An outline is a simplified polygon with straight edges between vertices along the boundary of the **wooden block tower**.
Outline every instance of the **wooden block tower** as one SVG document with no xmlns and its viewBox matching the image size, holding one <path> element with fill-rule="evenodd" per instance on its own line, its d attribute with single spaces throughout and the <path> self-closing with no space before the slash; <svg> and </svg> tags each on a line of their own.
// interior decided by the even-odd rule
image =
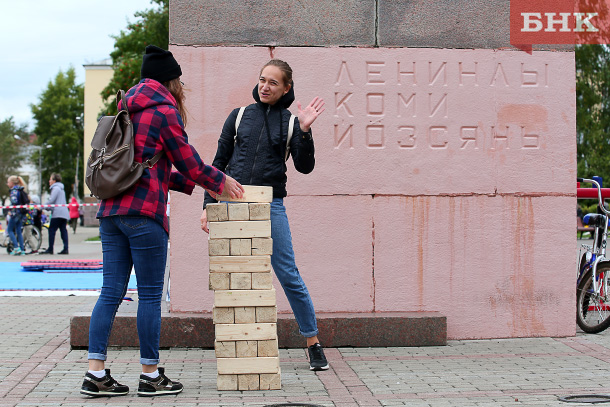
<svg viewBox="0 0 610 407">
<path fill-rule="evenodd" d="M 267 390 L 280 389 L 281 385 L 277 333 L 277 315 L 275 290 L 272 284 L 271 264 L 270 257 L 272 250 L 270 207 L 273 192 L 271 187 L 245 186 L 243 199 L 233 200 L 223 195 L 218 200 L 231 202 L 210 204 L 206 207 L 209 224 L 209 262 L 210 266 L 209 285 L 214 294 L 213 321 L 215 325 L 215 347 L 218 374 L 217 383 L 218 390 Z"/>
</svg>

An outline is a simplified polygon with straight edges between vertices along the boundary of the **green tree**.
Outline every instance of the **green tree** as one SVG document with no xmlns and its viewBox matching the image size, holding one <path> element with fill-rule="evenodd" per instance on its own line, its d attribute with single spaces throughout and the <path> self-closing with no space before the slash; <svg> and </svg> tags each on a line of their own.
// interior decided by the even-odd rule
<svg viewBox="0 0 610 407">
<path fill-rule="evenodd" d="M 51 145 L 51 148 L 41 150 L 43 171 L 43 186 L 53 172 L 61 173 L 67 196 L 71 193 L 75 180 L 77 160 L 81 159 L 80 154 L 83 150 L 83 136 L 82 119 L 84 111 L 84 85 L 75 83 L 76 76 L 75 71 L 71 66 L 65 73 L 61 71 L 56 76 L 54 81 L 49 82 L 46 90 L 40 95 L 38 104 L 30 106 L 36 123 L 34 131 L 37 136 L 36 145 Z M 79 179 L 79 196 L 82 196 L 82 179 Z M 81 177 L 82 173 L 82 167 L 79 171 Z"/>
<path fill-rule="evenodd" d="M 108 101 L 104 108 L 103 115 L 112 115 L 117 114 L 115 96 L 119 89 L 127 90 L 140 81 L 140 68 L 145 47 L 151 43 L 167 50 L 169 45 L 169 0 L 151 0 L 151 2 L 156 3 L 159 7 L 135 13 L 138 20 L 128 24 L 126 31 L 122 31 L 119 35 L 113 37 L 115 41 L 114 50 L 110 55 L 113 62 L 113 76 L 110 82 L 102 91 L 102 99 Z"/>
<path fill-rule="evenodd" d="M 610 186 L 610 56 L 610 49 L 605 45 L 580 45 L 575 47 L 576 79 L 576 107 L 577 143 L 577 170 L 580 177 L 602 176 L 605 182 L 605 186 Z"/>
<path fill-rule="evenodd" d="M 0 204 L 3 204 L 9 193 L 6 181 L 10 175 L 19 175 L 16 172 L 24 157 L 20 148 L 18 139 L 14 137 L 16 135 L 24 140 L 28 137 L 27 125 L 21 125 L 19 126 L 14 123 L 13 116 L 0 122 Z"/>
</svg>

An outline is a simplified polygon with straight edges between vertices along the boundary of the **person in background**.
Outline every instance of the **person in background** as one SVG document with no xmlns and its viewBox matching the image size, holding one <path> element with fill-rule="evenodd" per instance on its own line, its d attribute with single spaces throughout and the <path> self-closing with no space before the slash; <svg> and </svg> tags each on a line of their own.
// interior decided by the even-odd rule
<svg viewBox="0 0 610 407">
<path fill-rule="evenodd" d="M 108 341 L 117 310 L 125 295 L 132 268 L 135 269 L 138 291 L 137 327 L 140 349 L 140 363 L 142 367 L 137 394 L 141 396 L 155 396 L 177 394 L 183 390 L 182 384 L 168 378 L 163 367 L 158 367 L 160 359 L 159 348 L 161 321 L 161 304 L 168 246 L 169 228 L 167 205 L 169 189 L 190 195 L 197 184 L 220 195 L 224 191 L 233 198 L 243 197 L 243 187 L 231 177 L 203 162 L 194 147 L 188 143 L 188 136 L 184 129 L 186 120 L 185 95 L 180 78 L 183 72 L 171 52 L 150 44 L 146 49 L 141 68 L 141 81 L 126 92 L 125 99 L 134 130 L 135 161 L 143 162 L 162 152 L 161 159 L 151 168 L 146 168 L 140 179 L 130 188 L 117 196 L 101 201 L 98 214 L 103 255 L 103 287 L 90 319 L 88 358 L 89 365 L 80 392 L 91 397 L 128 395 L 129 387 L 117 382 L 106 367 Z M 119 111 L 123 101 L 119 101 Z"/>
<path fill-rule="evenodd" d="M 23 211 L 19 208 L 11 208 L 9 211 L 10 220 L 9 218 L 7 229 L 9 237 L 13 245 L 13 249 L 10 254 L 16 256 L 25 255 L 24 241 L 22 233 L 22 223 Z M 9 189 L 11 205 L 23 205 L 28 204 L 29 198 L 26 198 L 25 189 L 25 182 L 21 177 L 12 175 L 7 180 L 7 185 Z"/>
<path fill-rule="evenodd" d="M 73 234 L 74 234 L 76 230 L 78 225 L 79 215 L 79 208 L 80 206 L 76 197 L 72 196 L 70 203 L 69 210 L 70 222 L 70 226 L 73 230 Z"/>
<path fill-rule="evenodd" d="M 52 212 L 51 219 L 48 231 L 48 238 L 49 244 L 47 249 L 39 254 L 54 254 L 54 244 L 56 232 L 59 228 L 61 238 L 63 243 L 63 250 L 57 254 L 65 255 L 69 254 L 69 249 L 68 234 L 66 226 L 69 219 L 70 219 L 69 210 L 66 206 L 59 206 L 55 207 L 49 208 Z M 66 205 L 66 197 L 61 175 L 57 173 L 52 173 L 49 180 L 50 190 L 50 195 L 45 205 Z"/>
<path fill-rule="evenodd" d="M 78 209 L 79 216 L 80 222 L 80 226 L 83 227 L 84 227 L 84 205 L 80 205 Z"/>
<path fill-rule="evenodd" d="M 33 225 L 38 228 L 38 230 L 42 232 L 42 208 L 37 205 L 40 205 L 40 197 L 37 196 L 39 195 L 30 195 L 30 203 L 35 206 L 29 210 L 33 220 Z"/>
</svg>

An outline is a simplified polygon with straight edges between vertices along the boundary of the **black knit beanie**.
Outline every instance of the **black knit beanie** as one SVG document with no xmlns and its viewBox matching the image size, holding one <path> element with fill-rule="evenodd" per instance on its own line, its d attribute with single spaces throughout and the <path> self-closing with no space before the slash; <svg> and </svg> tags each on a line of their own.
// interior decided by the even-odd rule
<svg viewBox="0 0 610 407">
<path fill-rule="evenodd" d="M 180 66 L 175 59 L 170 51 L 165 50 L 154 45 L 147 45 L 141 68 L 141 79 L 150 78 L 162 83 L 181 77 L 182 73 Z"/>
</svg>

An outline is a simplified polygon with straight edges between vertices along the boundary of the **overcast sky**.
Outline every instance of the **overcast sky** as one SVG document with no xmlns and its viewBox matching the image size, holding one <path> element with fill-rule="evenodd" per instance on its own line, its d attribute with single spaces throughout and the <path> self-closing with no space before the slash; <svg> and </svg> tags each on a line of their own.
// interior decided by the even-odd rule
<svg viewBox="0 0 610 407">
<path fill-rule="evenodd" d="M 85 75 L 83 64 L 94 62 L 108 58 L 114 47 L 114 41 L 110 36 L 119 34 L 121 30 L 125 30 L 128 23 L 136 21 L 135 12 L 158 7 L 149 0 L 0 0 L 0 122 L 13 116 L 16 124 L 28 123 L 31 131 L 34 125 L 29 104 L 38 104 L 39 97 L 60 70 L 65 71 L 71 66 L 75 68 L 78 83 L 84 83 Z"/>
</svg>

